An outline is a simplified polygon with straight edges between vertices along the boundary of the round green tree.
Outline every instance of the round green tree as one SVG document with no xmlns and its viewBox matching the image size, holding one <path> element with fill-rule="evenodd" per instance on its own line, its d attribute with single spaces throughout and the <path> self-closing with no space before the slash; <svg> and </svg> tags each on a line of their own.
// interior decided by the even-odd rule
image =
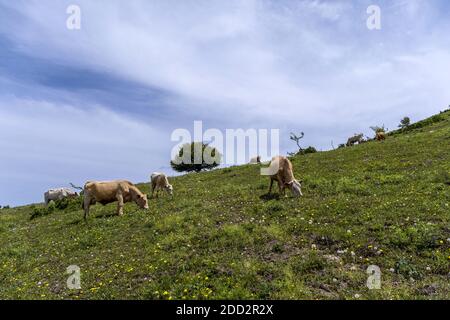
<svg viewBox="0 0 450 320">
<path fill-rule="evenodd" d="M 193 172 L 191 171 L 199 172 L 203 170 L 210 170 L 220 165 L 222 157 L 222 154 L 215 148 L 209 146 L 209 145 L 202 142 L 191 142 L 193 143 L 188 143 L 181 146 L 178 153 L 171 162 L 171 166 L 175 171 L 180 172 Z"/>
</svg>

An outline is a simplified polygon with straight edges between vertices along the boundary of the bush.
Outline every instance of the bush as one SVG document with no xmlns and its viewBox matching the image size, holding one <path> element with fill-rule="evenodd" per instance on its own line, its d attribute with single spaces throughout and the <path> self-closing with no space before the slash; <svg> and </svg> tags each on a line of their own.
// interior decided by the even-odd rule
<svg viewBox="0 0 450 320">
<path fill-rule="evenodd" d="M 392 132 L 392 134 L 395 134 L 409 132 L 413 130 L 423 128 L 439 122 L 445 120 L 445 118 L 442 114 L 438 114 L 424 120 L 422 120 L 413 124 L 408 125 L 407 127 L 401 128 L 397 130 Z"/>
<path fill-rule="evenodd" d="M 50 214 L 54 212 L 56 208 L 56 206 L 54 201 L 51 201 L 48 205 L 47 207 L 33 207 L 32 213 L 30 217 L 30 220 L 33 220 L 39 217 L 42 217 Z"/>
<path fill-rule="evenodd" d="M 298 152 L 294 153 L 288 153 L 290 157 L 291 156 L 304 155 L 312 153 L 316 153 L 317 151 L 314 147 L 310 146 L 308 148 L 304 149 L 300 149 Z"/>
<path fill-rule="evenodd" d="M 80 209 L 82 201 L 82 197 L 76 197 L 74 198 L 63 198 L 65 199 L 55 201 L 55 206 L 57 210 L 64 211 L 75 211 Z"/>
<path fill-rule="evenodd" d="M 404 129 L 410 126 L 410 118 L 408 117 L 404 117 L 400 122 L 399 126 L 397 126 L 401 129 Z"/>
<path fill-rule="evenodd" d="M 308 148 L 300 150 L 298 154 L 303 155 L 312 153 L 316 153 L 317 151 L 314 147 L 310 146 Z"/>
<path fill-rule="evenodd" d="M 48 215 L 54 213 L 55 211 L 68 212 L 76 211 L 80 209 L 82 201 L 82 197 L 78 197 L 74 198 L 66 198 L 61 200 L 51 201 L 50 202 L 47 207 L 38 207 L 32 206 L 32 213 L 30 217 L 30 220 L 40 217 Z"/>
<path fill-rule="evenodd" d="M 201 142 L 191 142 L 193 143 L 188 143 L 181 146 L 178 155 L 170 162 L 171 166 L 175 171 L 180 172 L 193 172 L 191 171 L 199 172 L 203 170 L 210 170 L 220 165 L 221 160 L 222 156 L 219 151 L 215 148 L 210 147 L 209 145 Z M 211 157 L 210 161 L 206 161 L 209 159 L 205 159 L 205 155 Z M 187 150 L 190 152 L 190 156 L 183 153 Z"/>
</svg>

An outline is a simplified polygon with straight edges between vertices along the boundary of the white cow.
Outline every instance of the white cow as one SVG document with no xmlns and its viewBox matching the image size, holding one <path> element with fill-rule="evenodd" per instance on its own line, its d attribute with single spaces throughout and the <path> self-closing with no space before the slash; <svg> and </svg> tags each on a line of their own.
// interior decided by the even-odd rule
<svg viewBox="0 0 450 320">
<path fill-rule="evenodd" d="M 152 198 L 155 190 L 156 192 L 156 197 L 158 197 L 159 190 L 165 190 L 168 194 L 173 195 L 173 187 L 169 182 L 167 176 L 163 173 L 158 172 L 154 172 L 151 174 L 151 178 Z"/>
<path fill-rule="evenodd" d="M 73 198 L 78 196 L 78 193 L 71 190 L 72 189 L 66 188 L 54 188 L 56 189 L 51 189 L 45 192 L 44 194 L 45 204 L 48 205 L 50 201 L 63 200 L 61 199 L 68 198 Z"/>
</svg>

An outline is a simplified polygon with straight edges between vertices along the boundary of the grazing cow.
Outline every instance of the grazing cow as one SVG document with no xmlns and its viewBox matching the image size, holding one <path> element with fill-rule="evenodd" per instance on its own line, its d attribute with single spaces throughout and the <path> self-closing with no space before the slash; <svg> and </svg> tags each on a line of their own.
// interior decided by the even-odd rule
<svg viewBox="0 0 450 320">
<path fill-rule="evenodd" d="M 104 205 L 118 201 L 117 213 L 119 216 L 123 215 L 123 207 L 125 203 L 134 201 L 141 209 L 149 210 L 147 195 L 142 193 L 133 183 L 125 180 L 114 180 L 116 181 L 98 182 L 87 182 L 84 187 L 84 199 L 82 207 L 84 210 L 84 219 L 86 219 L 89 213 L 89 209 L 91 205 L 94 205 L 98 202 Z"/>
<path fill-rule="evenodd" d="M 356 134 L 352 137 L 349 138 L 346 144 L 347 147 L 352 146 L 356 143 L 361 144 L 363 140 L 363 135 L 362 133 L 360 134 Z"/>
<path fill-rule="evenodd" d="M 382 131 L 376 133 L 376 140 L 378 141 L 382 141 L 386 139 L 386 137 L 385 132 L 380 132 Z"/>
<path fill-rule="evenodd" d="M 297 181 L 294 176 L 292 164 L 288 158 L 280 156 L 272 158 L 270 165 L 269 170 L 273 169 L 273 172 L 278 169 L 277 173 L 270 176 L 270 182 L 269 193 L 270 195 L 273 185 L 273 181 L 277 181 L 280 195 L 285 193 L 285 188 L 289 187 L 294 195 L 294 196 L 298 197 L 303 195 L 301 189 L 301 182 Z"/>
<path fill-rule="evenodd" d="M 78 193 L 71 190 L 67 188 L 57 188 L 55 189 L 51 189 L 45 192 L 44 195 L 45 205 L 48 205 L 50 201 L 63 200 L 61 199 L 69 198 L 73 198 L 78 196 Z"/>
<path fill-rule="evenodd" d="M 250 159 L 250 164 L 260 164 L 261 162 L 261 158 L 259 155 Z"/>
<path fill-rule="evenodd" d="M 152 198 L 153 198 L 154 191 L 156 191 L 156 197 L 158 197 L 158 194 L 160 190 L 165 190 L 168 194 L 173 195 L 173 186 L 169 184 L 169 182 L 167 176 L 163 173 L 157 172 L 155 172 L 151 174 L 151 178 Z"/>
</svg>

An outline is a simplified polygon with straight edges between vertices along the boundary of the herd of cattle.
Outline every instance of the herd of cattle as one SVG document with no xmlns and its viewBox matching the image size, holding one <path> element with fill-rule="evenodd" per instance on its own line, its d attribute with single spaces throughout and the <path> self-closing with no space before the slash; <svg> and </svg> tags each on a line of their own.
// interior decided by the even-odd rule
<svg viewBox="0 0 450 320">
<path fill-rule="evenodd" d="M 134 202 L 142 209 L 149 210 L 147 195 L 141 192 L 136 185 L 126 180 L 115 180 L 113 181 L 89 181 L 84 185 L 82 207 L 84 210 L 84 219 L 87 219 L 91 205 L 98 203 L 105 205 L 110 203 L 117 202 L 117 215 L 123 215 L 124 203 L 130 202 Z M 290 189 L 294 196 L 302 196 L 301 183 L 294 176 L 292 164 L 288 158 L 281 156 L 273 157 L 268 168 L 276 168 L 270 176 L 270 182 L 269 193 L 271 193 L 274 181 L 278 182 L 279 193 L 284 195 L 286 187 Z M 169 195 L 173 196 L 173 187 L 169 182 L 167 177 L 164 173 L 156 172 L 151 175 L 150 183 L 152 192 L 152 199 L 155 193 L 157 198 L 160 191 L 166 191 Z M 52 201 L 62 200 L 66 198 L 70 198 L 79 197 L 78 193 L 66 188 L 49 189 L 44 195 L 46 206 Z M 262 163 L 259 156 L 251 160 L 250 163 Z"/>
<path fill-rule="evenodd" d="M 363 138 L 364 135 L 362 133 L 360 134 L 356 134 L 348 139 L 346 144 L 344 145 L 348 147 L 352 146 L 357 143 L 360 144 L 368 141 Z M 374 139 L 378 141 L 382 141 L 386 139 L 386 136 L 385 132 L 381 131 L 377 131 Z"/>
<path fill-rule="evenodd" d="M 140 208 L 149 210 L 147 195 L 143 193 L 132 182 L 125 180 L 116 180 L 112 181 L 89 181 L 84 185 L 82 207 L 84 210 L 84 219 L 87 219 L 91 205 L 98 203 L 104 205 L 118 201 L 117 212 L 118 215 L 123 215 L 123 209 L 124 203 L 131 202 L 135 202 Z M 269 175 L 270 179 L 269 194 L 271 193 L 274 181 L 278 182 L 279 193 L 285 195 L 285 189 L 289 188 L 295 197 L 302 196 L 301 183 L 294 176 L 292 164 L 288 158 L 281 156 L 272 157 L 269 168 L 277 168 L 271 171 L 273 174 Z M 151 197 L 153 198 L 155 193 L 157 198 L 160 191 L 165 191 L 173 197 L 173 187 L 169 182 L 167 177 L 164 173 L 154 172 L 151 176 L 150 182 L 152 193 Z M 66 188 L 50 189 L 44 194 L 45 204 L 48 205 L 51 201 L 55 201 L 67 198 L 79 197 L 78 193 Z M 346 146 L 351 146 L 357 143 L 359 144 L 365 142 L 361 133 L 348 139 Z M 382 142 L 386 137 L 384 132 L 377 132 L 375 139 Z M 259 155 L 250 160 L 250 164 L 261 164 L 261 159 Z"/>
</svg>

